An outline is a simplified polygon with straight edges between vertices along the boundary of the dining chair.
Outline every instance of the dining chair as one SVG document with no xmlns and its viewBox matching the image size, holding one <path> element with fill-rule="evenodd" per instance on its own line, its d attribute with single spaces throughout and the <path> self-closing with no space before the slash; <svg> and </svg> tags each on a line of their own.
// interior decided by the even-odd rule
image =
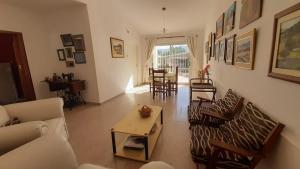
<svg viewBox="0 0 300 169">
<path fill-rule="evenodd" d="M 171 92 L 175 92 L 175 95 L 177 95 L 178 91 L 178 65 L 175 70 L 175 74 L 173 78 L 172 76 L 171 80 L 170 78 L 168 82 L 169 82 L 169 86 L 168 84 L 169 88 L 169 92 L 171 95 Z"/>
<path fill-rule="evenodd" d="M 166 71 L 163 69 L 155 70 L 154 68 L 152 71 L 152 78 L 153 94 L 153 100 L 155 97 L 156 93 L 161 94 L 163 94 L 163 98 L 165 99 L 165 97 L 167 94 L 167 90 L 166 75 Z"/>
<path fill-rule="evenodd" d="M 152 75 L 153 68 L 149 68 L 149 75 L 148 80 L 150 92 L 151 92 L 153 88 L 153 83 L 152 85 L 153 80 Z"/>
</svg>

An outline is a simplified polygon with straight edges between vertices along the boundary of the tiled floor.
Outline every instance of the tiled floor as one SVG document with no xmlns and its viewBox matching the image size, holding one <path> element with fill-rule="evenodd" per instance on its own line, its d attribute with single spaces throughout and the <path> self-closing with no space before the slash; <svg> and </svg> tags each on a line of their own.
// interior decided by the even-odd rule
<svg viewBox="0 0 300 169">
<path fill-rule="evenodd" d="M 168 97 L 165 101 L 160 98 L 152 99 L 152 95 L 146 90 L 149 88 L 140 87 L 125 94 L 115 98 L 101 105 L 86 105 L 77 107 L 70 111 L 66 111 L 66 119 L 68 128 L 70 135 L 70 141 L 80 163 L 92 163 L 115 169 L 138 169 L 143 163 L 131 160 L 113 157 L 110 130 L 112 126 L 116 123 L 137 104 L 151 104 L 163 106 L 164 110 L 164 127 L 152 156 L 151 160 L 154 161 L 158 160 L 167 162 L 175 167 L 175 169 L 191 169 L 195 168 L 190 155 L 189 148 L 190 134 L 188 129 L 189 125 L 187 119 L 187 108 L 189 101 L 189 90 L 187 86 L 180 86 L 178 95 L 176 96 Z"/>
</svg>

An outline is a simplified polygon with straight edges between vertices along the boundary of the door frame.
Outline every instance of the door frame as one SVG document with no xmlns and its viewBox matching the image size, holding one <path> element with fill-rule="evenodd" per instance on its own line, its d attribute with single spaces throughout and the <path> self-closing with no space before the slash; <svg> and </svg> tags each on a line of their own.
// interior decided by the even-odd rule
<svg viewBox="0 0 300 169">
<path fill-rule="evenodd" d="M 4 34 L 11 35 L 13 40 L 14 57 L 15 57 L 17 64 L 18 68 L 18 72 L 20 76 L 20 80 L 24 96 L 25 101 L 29 101 L 36 100 L 36 97 L 34 89 L 31 75 L 28 63 L 25 47 L 23 36 L 24 35 L 20 32 L 5 31 L 1 30 L 0 30 L 0 34 Z"/>
</svg>

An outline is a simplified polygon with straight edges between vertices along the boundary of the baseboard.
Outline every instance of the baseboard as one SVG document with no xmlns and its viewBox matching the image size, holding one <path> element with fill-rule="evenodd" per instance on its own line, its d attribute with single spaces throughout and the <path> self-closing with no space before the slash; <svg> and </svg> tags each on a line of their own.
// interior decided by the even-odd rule
<svg viewBox="0 0 300 169">
<path fill-rule="evenodd" d="M 116 98 L 125 94 L 125 92 L 123 92 L 111 98 L 99 103 L 99 104 L 103 104 L 112 100 Z"/>
</svg>

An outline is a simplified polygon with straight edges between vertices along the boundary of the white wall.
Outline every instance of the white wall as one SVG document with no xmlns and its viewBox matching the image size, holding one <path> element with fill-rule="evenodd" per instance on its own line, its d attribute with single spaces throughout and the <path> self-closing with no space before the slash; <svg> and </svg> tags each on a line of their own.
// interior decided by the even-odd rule
<svg viewBox="0 0 300 169">
<path fill-rule="evenodd" d="M 239 21 L 241 6 L 241 1 L 237 1 L 236 28 L 224 37 L 228 37 L 234 33 L 239 35 L 247 32 L 257 27 L 258 33 L 255 66 L 255 70 L 245 70 L 213 61 L 208 62 L 212 68 L 212 77 L 218 89 L 218 96 L 221 98 L 228 88 L 232 88 L 247 99 L 253 102 L 265 112 L 275 119 L 286 125 L 280 141 L 268 158 L 261 163 L 259 168 L 265 169 L 269 168 L 276 169 L 281 169 L 285 168 L 294 169 L 299 169 L 300 151 L 300 126 L 299 122 L 300 116 L 299 110 L 300 90 L 300 85 L 293 83 L 268 77 L 268 70 L 271 53 L 274 15 L 279 12 L 299 2 L 299 0 L 264 0 L 263 11 L 263 17 L 243 29 L 239 29 Z M 215 23 L 218 18 L 231 4 L 234 0 L 224 0 L 222 1 L 215 1 L 215 5 L 211 7 L 210 21 L 207 25 L 205 33 L 207 42 L 208 32 L 215 32 Z M 206 63 L 205 56 L 204 58 L 204 63 Z"/>
<path fill-rule="evenodd" d="M 84 97 L 87 102 L 93 102 L 97 103 L 100 101 L 99 98 L 94 57 L 90 29 L 89 25 L 89 21 L 87 9 L 85 5 L 78 6 L 73 6 L 60 9 L 53 12 L 46 13 L 43 17 L 46 28 L 49 44 L 50 55 L 54 58 L 54 62 L 51 68 L 50 72 L 56 72 L 60 75 L 62 73 L 68 73 L 73 72 L 75 75 L 75 79 L 79 79 L 86 80 L 86 90 L 82 92 Z M 72 34 L 74 35 L 79 34 L 83 34 L 85 42 L 86 50 L 85 52 L 87 64 L 75 64 L 75 67 L 71 68 L 66 67 L 66 63 L 63 61 L 59 61 L 58 59 L 56 50 L 59 49 L 64 48 L 61 41 L 60 36 L 62 34 Z M 74 61 L 74 59 L 67 59 L 68 60 Z"/>
<path fill-rule="evenodd" d="M 139 33 L 133 28 L 114 5 L 112 1 L 102 0 L 78 0 L 87 4 L 88 11 L 92 37 L 93 46 L 96 68 L 97 77 L 98 81 L 98 88 L 100 96 L 100 102 L 103 102 L 125 92 L 126 88 L 130 86 L 130 81 L 132 81 L 132 84 L 137 84 L 137 79 L 138 69 L 137 62 L 139 62 L 140 53 L 141 49 L 140 47 L 141 41 Z M 118 59 L 112 58 L 111 54 L 110 41 L 110 37 L 114 37 L 116 38 L 123 39 L 125 43 L 125 58 Z"/>
</svg>

